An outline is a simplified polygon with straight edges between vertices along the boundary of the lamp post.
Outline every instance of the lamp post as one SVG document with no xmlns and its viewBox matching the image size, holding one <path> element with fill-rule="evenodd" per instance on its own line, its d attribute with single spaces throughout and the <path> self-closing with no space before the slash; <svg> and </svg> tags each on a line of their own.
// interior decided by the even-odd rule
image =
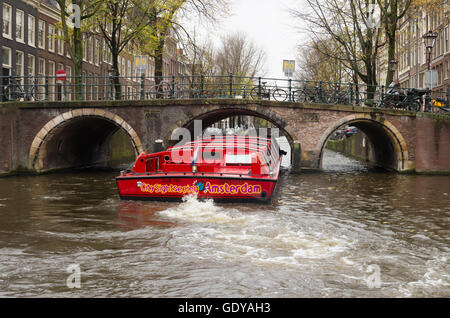
<svg viewBox="0 0 450 318">
<path fill-rule="evenodd" d="M 438 36 L 438 34 L 430 30 L 425 34 L 421 37 L 424 39 L 424 44 L 426 49 L 427 69 L 427 73 L 426 77 L 428 77 L 431 84 L 430 86 L 432 86 L 432 75 L 430 69 L 431 71 L 431 62 L 432 52 L 435 42 L 435 41 Z M 426 100 L 426 107 L 425 111 L 431 111 L 431 91 L 432 87 L 427 87 Z"/>
</svg>

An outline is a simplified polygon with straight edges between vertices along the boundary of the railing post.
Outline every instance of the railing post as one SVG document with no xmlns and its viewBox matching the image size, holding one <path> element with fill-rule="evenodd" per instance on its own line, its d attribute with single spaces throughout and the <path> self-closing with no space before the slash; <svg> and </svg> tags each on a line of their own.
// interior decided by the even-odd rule
<svg viewBox="0 0 450 318">
<path fill-rule="evenodd" d="M 322 104 L 323 102 L 323 86 L 322 88 L 323 84 L 321 80 L 319 83 L 319 99 Z"/>
<path fill-rule="evenodd" d="M 143 100 L 145 99 L 145 74 L 143 73 L 141 74 L 140 89 L 140 99 Z"/>
<path fill-rule="evenodd" d="M 45 76 L 45 100 L 48 101 L 49 99 L 49 76 Z"/>
<path fill-rule="evenodd" d="M 229 94 L 230 98 L 233 98 L 233 75 L 234 74 L 230 73 L 229 78 Z"/>
<path fill-rule="evenodd" d="M 261 77 L 258 77 L 258 100 L 261 100 L 261 87 L 262 89 L 261 84 Z"/>
<path fill-rule="evenodd" d="M 292 79 L 289 79 L 288 82 L 289 88 L 288 86 L 289 94 L 289 102 L 293 101 L 292 100 Z"/>
<path fill-rule="evenodd" d="M 380 107 L 383 107 L 384 109 L 385 95 L 385 87 L 383 84 L 381 87 L 381 98 Z"/>
<path fill-rule="evenodd" d="M 201 86 L 200 97 L 203 98 L 204 96 L 204 76 L 205 75 L 201 74 Z"/>
<path fill-rule="evenodd" d="M 78 100 L 82 100 L 83 98 L 83 93 L 82 95 L 83 89 L 83 79 L 82 75 L 79 75 L 78 78 Z"/>
<path fill-rule="evenodd" d="M 172 100 L 175 96 L 175 76 L 172 75 L 171 90 L 170 95 L 170 97 Z"/>
<path fill-rule="evenodd" d="M 113 95 L 114 97 L 113 92 L 113 75 L 111 74 L 109 74 L 110 88 L 110 100 L 113 100 Z"/>
<path fill-rule="evenodd" d="M 353 105 L 354 94 L 353 91 L 353 83 L 350 82 L 349 85 L 349 104 L 352 105 Z"/>
</svg>

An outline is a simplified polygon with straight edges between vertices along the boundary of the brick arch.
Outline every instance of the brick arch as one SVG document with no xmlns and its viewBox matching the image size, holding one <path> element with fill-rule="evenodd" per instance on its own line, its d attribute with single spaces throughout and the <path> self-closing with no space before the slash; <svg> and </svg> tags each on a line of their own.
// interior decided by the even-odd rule
<svg viewBox="0 0 450 318">
<path fill-rule="evenodd" d="M 165 144 L 169 142 L 172 132 L 179 128 L 186 128 L 196 120 L 201 119 L 206 119 L 217 118 L 218 120 L 237 115 L 245 115 L 259 117 L 269 121 L 282 130 L 292 147 L 294 142 L 299 143 L 295 138 L 296 135 L 287 121 L 282 118 L 277 112 L 272 110 L 270 107 L 254 104 L 252 105 L 241 105 L 234 107 L 212 107 L 206 110 L 203 108 L 197 108 L 191 112 L 187 113 L 170 128 L 168 134 L 164 139 Z M 207 128 L 205 124 L 203 128 Z"/>
<path fill-rule="evenodd" d="M 59 115 L 48 122 L 41 129 L 35 136 L 30 148 L 28 165 L 30 169 L 38 171 L 42 170 L 43 164 L 43 158 L 45 158 L 45 145 L 50 139 L 55 129 L 76 118 L 85 117 L 96 117 L 111 122 L 125 131 L 129 136 L 136 154 L 143 152 L 142 142 L 133 128 L 119 116 L 103 109 L 87 108 L 83 108 L 67 112 Z"/>
<path fill-rule="evenodd" d="M 322 134 L 314 152 L 319 153 L 319 167 L 322 167 L 323 150 L 325 147 L 327 141 L 334 131 L 345 125 L 367 122 L 382 128 L 392 143 L 397 162 L 394 168 L 398 171 L 402 171 L 410 169 L 410 164 L 407 144 L 404 138 L 397 128 L 390 122 L 383 118 L 367 114 L 354 114 L 342 118 L 336 121 Z"/>
</svg>

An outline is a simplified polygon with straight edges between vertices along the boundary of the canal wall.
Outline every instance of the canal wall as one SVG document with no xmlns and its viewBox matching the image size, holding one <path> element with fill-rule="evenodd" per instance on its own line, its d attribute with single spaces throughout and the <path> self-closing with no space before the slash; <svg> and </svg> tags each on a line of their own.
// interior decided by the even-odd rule
<svg viewBox="0 0 450 318">
<path fill-rule="evenodd" d="M 346 156 L 359 160 L 369 162 L 375 162 L 373 147 L 365 134 L 359 132 L 349 137 L 338 140 L 329 140 L 327 143 L 326 148 L 343 154 Z"/>
<path fill-rule="evenodd" d="M 446 115 L 435 115 L 434 117 L 426 116 L 426 114 L 418 114 L 416 120 L 417 133 L 416 146 L 416 165 L 415 170 L 417 173 L 436 174 L 450 174 L 450 116 Z"/>
</svg>

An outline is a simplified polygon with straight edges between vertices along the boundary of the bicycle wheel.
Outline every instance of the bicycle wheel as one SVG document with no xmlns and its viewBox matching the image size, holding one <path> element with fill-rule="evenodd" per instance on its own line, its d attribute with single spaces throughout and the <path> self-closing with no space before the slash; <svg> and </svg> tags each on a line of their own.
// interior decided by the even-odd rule
<svg viewBox="0 0 450 318">
<path fill-rule="evenodd" d="M 293 101 L 296 102 L 305 102 L 306 98 L 306 97 L 303 91 L 301 90 L 297 90 L 293 92 L 292 97 Z"/>
<path fill-rule="evenodd" d="M 160 96 L 163 98 L 169 98 L 171 93 L 171 86 L 169 83 L 165 82 L 160 82 L 156 88 L 156 95 L 157 97 Z"/>
<path fill-rule="evenodd" d="M 38 96 L 37 87 L 35 86 L 33 86 L 30 91 L 30 93 L 28 97 L 28 100 L 33 101 L 38 101 L 41 99 Z"/>
<path fill-rule="evenodd" d="M 272 95 L 274 99 L 274 100 L 279 101 L 286 101 L 286 100 L 288 96 L 287 92 L 282 89 L 278 88 L 273 91 Z"/>
<path fill-rule="evenodd" d="M 256 100 L 263 99 L 263 96 L 267 95 L 266 94 L 265 90 L 262 86 L 259 92 L 259 86 L 255 86 L 250 92 L 250 95 L 253 100 Z"/>
</svg>

